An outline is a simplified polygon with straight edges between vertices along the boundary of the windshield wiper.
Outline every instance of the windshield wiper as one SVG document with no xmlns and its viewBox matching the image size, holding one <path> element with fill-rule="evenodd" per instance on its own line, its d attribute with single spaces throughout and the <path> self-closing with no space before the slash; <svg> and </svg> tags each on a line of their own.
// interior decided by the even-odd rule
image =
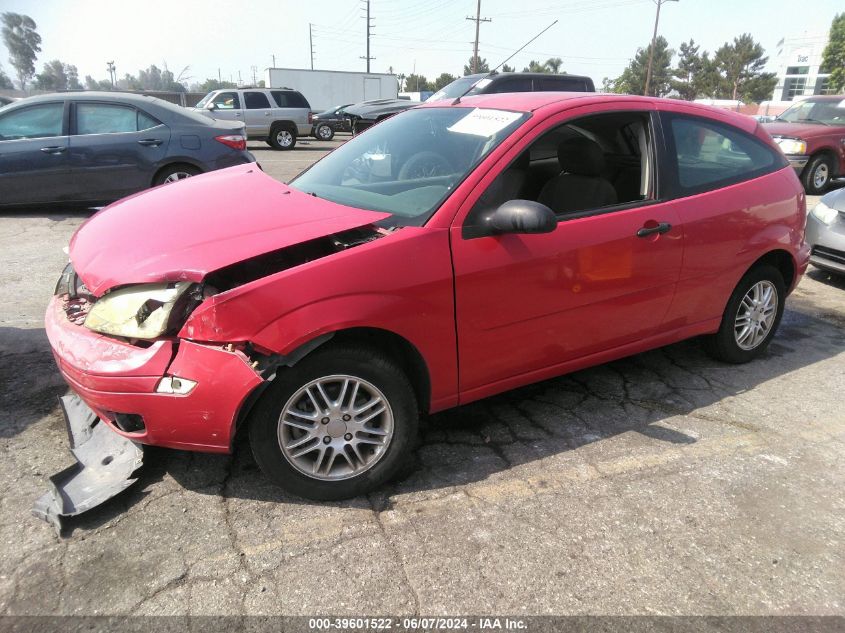
<svg viewBox="0 0 845 633">
<path fill-rule="evenodd" d="M 800 121 L 815 123 L 819 123 L 827 126 L 831 126 L 827 122 L 820 120 L 812 118 L 806 118 Z"/>
</svg>

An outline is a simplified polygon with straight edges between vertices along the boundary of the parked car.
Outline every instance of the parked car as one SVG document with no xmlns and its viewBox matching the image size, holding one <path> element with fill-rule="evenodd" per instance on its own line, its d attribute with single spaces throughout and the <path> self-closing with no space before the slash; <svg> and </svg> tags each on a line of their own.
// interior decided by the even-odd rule
<svg viewBox="0 0 845 633">
<path fill-rule="evenodd" d="M 82 92 L 51 94 L 26 98 L 0 110 L 0 207 L 54 202 L 96 204 L 109 202 L 152 186 L 175 181 L 207 171 L 253 162 L 255 158 L 247 151 L 243 123 L 214 121 L 162 100 L 133 94 L 106 92 Z"/>
<path fill-rule="evenodd" d="M 0 95 L 0 107 L 13 103 L 19 99 L 15 97 L 6 96 L 4 95 Z"/>
<path fill-rule="evenodd" d="M 347 104 L 338 106 L 312 116 L 312 125 L 311 136 L 321 140 L 332 140 L 336 132 L 351 132 L 351 126 L 348 119 L 344 113 L 344 109 L 352 104 Z"/>
<path fill-rule="evenodd" d="M 238 429 L 248 432 L 256 462 L 269 478 L 290 492 L 313 499 L 337 499 L 363 494 L 387 481 L 409 457 L 419 417 L 531 383 L 700 335 L 712 355 L 730 363 L 745 363 L 762 355 L 777 331 L 786 298 L 807 267 L 805 196 L 797 177 L 769 135 L 751 118 L 684 102 L 618 95 L 522 93 L 471 96 L 458 103 L 434 102 L 395 116 L 339 147 L 286 185 L 247 165 L 205 175 L 121 201 L 87 221 L 72 238 L 68 265 L 46 312 L 46 331 L 62 374 L 78 395 L 67 408 L 71 430 L 98 416 L 114 445 L 122 440 L 182 449 L 228 453 Z"/>
<path fill-rule="evenodd" d="M 245 88 L 216 90 L 211 92 L 198 102 L 194 110 L 215 119 L 241 121 L 245 122 L 248 139 L 264 141 L 275 150 L 290 150 L 294 148 L 299 136 L 307 136 L 311 134 L 313 113 L 307 100 L 300 92 L 288 88 L 278 89 Z"/>
<path fill-rule="evenodd" d="M 819 268 L 845 276 L 845 187 L 831 192 L 825 195 L 821 199 L 808 215 L 808 220 L 806 230 L 806 240 L 811 248 L 810 263 Z"/>
<path fill-rule="evenodd" d="M 833 178 L 845 175 L 845 95 L 832 96 L 816 96 L 797 102 L 772 121 L 766 124 L 766 128 L 780 147 L 799 176 L 807 193 L 817 195 L 825 191 Z"/>
<path fill-rule="evenodd" d="M 470 96 L 481 94 L 560 91 L 565 92 L 595 92 L 593 81 L 589 77 L 565 74 L 531 73 L 498 73 L 494 72 L 469 75 L 455 80 L 428 98 L 426 102 L 434 102 L 457 98 L 463 95 Z M 346 108 L 353 135 L 397 113 L 418 105 L 419 102 L 400 99 L 389 99 L 365 102 Z"/>
</svg>

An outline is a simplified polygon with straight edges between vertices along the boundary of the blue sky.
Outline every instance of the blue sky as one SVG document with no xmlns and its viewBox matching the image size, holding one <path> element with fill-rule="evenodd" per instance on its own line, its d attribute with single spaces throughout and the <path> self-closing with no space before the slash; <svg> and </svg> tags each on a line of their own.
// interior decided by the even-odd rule
<svg viewBox="0 0 845 633">
<path fill-rule="evenodd" d="M 115 60 L 119 76 L 151 65 L 166 65 L 176 74 L 189 65 L 188 75 L 197 80 L 218 76 L 218 67 L 224 79 L 251 81 L 254 65 L 259 79 L 275 54 L 276 66 L 309 68 L 309 21 L 312 25 L 316 69 L 365 70 L 363 3 L 359 0 L 180 0 L 146 0 L 139 2 L 96 0 L 0 0 L 0 10 L 26 13 L 36 21 L 43 41 L 37 67 L 54 58 L 77 65 L 81 77 L 107 78 L 106 61 Z M 654 0 L 482 0 L 482 16 L 493 20 L 481 25 L 480 54 L 495 66 L 556 18 L 560 22 L 510 62 L 520 70 L 530 59 L 562 58 L 567 72 L 592 76 L 598 85 L 604 76 L 618 76 L 636 50 L 650 41 L 655 11 Z M 421 72 L 431 79 L 441 72 L 460 74 L 473 49 L 474 23 L 464 18 L 475 13 L 476 0 L 371 0 L 371 15 L 375 19 L 371 47 L 372 71 Z M 827 32 L 837 10 L 845 11 L 842 0 L 682 0 L 662 5 L 660 31 L 674 48 L 691 37 L 710 51 L 745 31 L 762 43 L 773 62 L 778 41 L 785 36 Z M 0 46 L 0 64 L 12 76 L 5 49 Z"/>
</svg>

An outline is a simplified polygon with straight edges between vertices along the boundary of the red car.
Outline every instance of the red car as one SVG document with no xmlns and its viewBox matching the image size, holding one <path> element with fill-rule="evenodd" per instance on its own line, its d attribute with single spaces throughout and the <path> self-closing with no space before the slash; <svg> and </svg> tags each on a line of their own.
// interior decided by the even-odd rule
<svg viewBox="0 0 845 633">
<path fill-rule="evenodd" d="M 813 97 L 799 101 L 765 126 L 786 156 L 800 178 L 807 193 L 817 195 L 824 193 L 833 178 L 845 175 L 845 95 Z"/>
<path fill-rule="evenodd" d="M 486 95 L 417 107 L 388 120 L 338 148 L 285 186 L 253 166 L 235 167 L 163 187 L 120 201 L 91 218 L 72 238 L 69 263 L 46 313 L 46 328 L 61 373 L 82 401 L 67 407 L 74 439 L 81 419 L 138 443 L 199 451 L 230 452 L 237 430 L 248 431 L 256 461 L 271 479 L 292 493 L 319 500 L 361 495 L 386 481 L 409 455 L 419 417 L 520 386 L 702 334 L 715 357 L 739 364 L 763 353 L 779 324 L 785 299 L 806 269 L 805 196 L 793 170 L 768 134 L 751 118 L 678 101 L 598 94 L 526 93 Z"/>
</svg>

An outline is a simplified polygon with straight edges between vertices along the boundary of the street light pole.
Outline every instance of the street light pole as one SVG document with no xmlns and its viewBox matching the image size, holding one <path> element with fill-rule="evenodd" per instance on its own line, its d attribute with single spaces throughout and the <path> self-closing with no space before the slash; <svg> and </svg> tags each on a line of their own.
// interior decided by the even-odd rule
<svg viewBox="0 0 845 633">
<path fill-rule="evenodd" d="M 657 7 L 652 40 L 650 50 L 644 91 L 644 95 L 648 97 L 652 71 L 652 67 L 658 27 L 661 5 L 665 2 L 674 1 L 676 2 L 680 0 L 655 0 Z"/>
</svg>

